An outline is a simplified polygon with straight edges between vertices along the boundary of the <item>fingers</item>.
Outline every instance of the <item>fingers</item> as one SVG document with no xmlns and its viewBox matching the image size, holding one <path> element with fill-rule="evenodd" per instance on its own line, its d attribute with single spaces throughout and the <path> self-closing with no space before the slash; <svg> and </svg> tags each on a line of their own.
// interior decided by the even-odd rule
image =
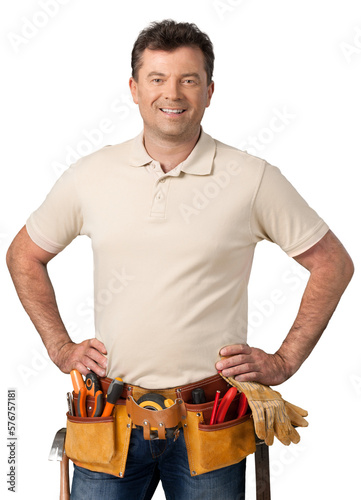
<svg viewBox="0 0 361 500">
<path fill-rule="evenodd" d="M 223 356 L 232 356 L 238 354 L 250 354 L 251 352 L 251 348 L 246 344 L 234 344 L 236 345 L 231 345 L 223 347 L 220 350 L 220 355 Z"/>
<path fill-rule="evenodd" d="M 77 370 L 83 375 L 87 375 L 91 370 L 98 376 L 103 377 L 106 375 L 107 361 L 106 354 L 107 352 L 104 344 L 97 339 L 89 339 L 77 344 L 72 343 L 67 345 L 65 349 L 61 353 L 61 357 L 57 365 L 63 372 L 68 373 L 73 369 Z"/>
<path fill-rule="evenodd" d="M 285 402 L 286 407 L 288 407 L 293 410 L 297 413 L 303 417 L 309 416 L 307 410 L 302 409 L 302 408 L 290 403 L 286 401 Z"/>
<path fill-rule="evenodd" d="M 249 405 L 251 409 L 254 423 L 255 432 L 259 439 L 264 440 L 265 440 L 266 436 L 266 423 L 265 421 L 263 405 L 258 401 L 250 401 L 249 399 Z"/>
<path fill-rule="evenodd" d="M 257 368 L 254 357 L 252 356 L 253 350 L 247 345 L 238 344 L 225 347 L 220 350 L 220 354 L 223 356 L 221 360 L 216 363 L 216 369 L 219 371 L 226 370 L 223 374 L 226 376 L 234 376 L 255 371 L 258 371 Z"/>
<path fill-rule="evenodd" d="M 293 425 L 302 427 L 306 427 L 308 426 L 308 422 L 302 417 L 305 412 L 307 416 L 307 412 L 303 411 L 303 414 L 301 414 L 297 411 L 294 409 L 298 408 L 285 401 L 285 408 L 288 416 L 292 424 Z"/>
<path fill-rule="evenodd" d="M 91 339 L 90 338 L 89 342 L 92 347 L 96 349 L 101 353 L 105 355 L 107 354 L 107 351 L 105 346 L 102 342 L 95 338 Z"/>
<path fill-rule="evenodd" d="M 274 440 L 275 428 L 274 429 L 275 419 L 275 410 L 274 405 L 268 402 L 264 402 L 265 413 L 266 421 L 266 434 L 265 443 L 269 446 L 273 445 Z"/>
</svg>

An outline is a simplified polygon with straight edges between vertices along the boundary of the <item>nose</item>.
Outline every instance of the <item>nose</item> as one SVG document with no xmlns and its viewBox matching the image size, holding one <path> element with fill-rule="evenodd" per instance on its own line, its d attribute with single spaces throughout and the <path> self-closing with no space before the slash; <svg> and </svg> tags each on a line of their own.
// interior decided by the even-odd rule
<svg viewBox="0 0 361 500">
<path fill-rule="evenodd" d="M 167 84 L 165 88 L 164 97 L 172 101 L 178 100 L 182 98 L 182 94 L 181 87 L 179 81 L 175 78 L 169 78 L 167 82 Z"/>
</svg>

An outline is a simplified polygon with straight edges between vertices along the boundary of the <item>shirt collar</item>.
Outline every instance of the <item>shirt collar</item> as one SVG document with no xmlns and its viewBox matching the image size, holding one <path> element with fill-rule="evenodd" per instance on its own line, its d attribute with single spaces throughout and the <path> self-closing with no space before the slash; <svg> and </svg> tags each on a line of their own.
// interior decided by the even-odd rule
<svg viewBox="0 0 361 500">
<path fill-rule="evenodd" d="M 200 175 L 205 175 L 211 172 L 216 149 L 215 142 L 212 137 L 204 132 L 202 128 L 201 130 L 200 136 L 195 146 L 188 157 L 180 164 L 180 170 L 186 173 Z M 143 138 L 144 130 L 138 136 L 133 139 L 130 160 L 130 165 L 135 167 L 144 166 L 153 161 L 153 159 L 147 152 L 143 143 Z"/>
</svg>

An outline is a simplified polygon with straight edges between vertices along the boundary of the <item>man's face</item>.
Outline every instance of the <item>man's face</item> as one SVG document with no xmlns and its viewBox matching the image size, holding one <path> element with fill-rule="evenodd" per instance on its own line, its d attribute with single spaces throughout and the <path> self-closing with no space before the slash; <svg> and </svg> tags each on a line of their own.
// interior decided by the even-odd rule
<svg viewBox="0 0 361 500">
<path fill-rule="evenodd" d="M 206 107 L 208 107 L 214 90 L 214 84 L 207 85 L 207 76 L 204 66 L 204 57 L 202 52 L 199 48 L 187 47 L 181 47 L 171 52 L 145 49 L 142 56 L 142 64 L 138 73 L 138 82 L 131 78 L 129 83 L 134 102 L 139 105 L 139 109 L 144 122 L 144 129 L 146 133 L 163 140 L 170 140 L 178 143 L 192 139 L 199 131 L 200 123 Z"/>
</svg>

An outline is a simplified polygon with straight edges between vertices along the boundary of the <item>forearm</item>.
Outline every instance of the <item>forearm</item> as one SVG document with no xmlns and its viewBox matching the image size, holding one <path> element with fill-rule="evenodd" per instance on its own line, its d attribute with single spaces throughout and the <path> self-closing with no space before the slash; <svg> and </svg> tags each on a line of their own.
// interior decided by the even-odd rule
<svg viewBox="0 0 361 500">
<path fill-rule="evenodd" d="M 28 261 L 24 258 L 14 255 L 10 252 L 8 256 L 8 267 L 20 300 L 23 306 L 41 337 L 51 359 L 54 361 L 56 355 L 63 346 L 71 341 L 60 315 L 55 296 L 54 290 L 45 265 L 39 262 L 32 260 Z"/>
<path fill-rule="evenodd" d="M 251 381 L 256 381 L 266 385 L 277 385 L 282 383 L 293 375 L 299 368 L 312 351 L 326 327 L 339 301 L 353 274 L 353 264 L 350 257 L 340 242 L 330 230 L 318 243 L 302 254 L 293 258 L 300 264 L 310 271 L 311 275 L 303 295 L 300 307 L 296 318 L 287 336 L 278 351 L 273 354 L 268 354 L 261 349 L 242 344 L 226 346 L 219 353 L 227 358 L 216 364 L 216 368 L 225 376 L 231 376 L 242 382 Z"/>
<path fill-rule="evenodd" d="M 33 242 L 29 236 L 24 225 L 13 241 L 7 253 L 7 264 L 20 300 L 22 304 L 39 333 L 52 361 L 65 373 L 70 373 L 71 369 L 76 369 L 85 376 L 90 370 L 100 376 L 105 376 L 107 364 L 107 351 L 103 343 L 95 338 L 87 339 L 77 344 L 71 340 L 60 316 L 53 287 L 48 274 L 46 265 L 55 255 L 44 250 Z"/>
<path fill-rule="evenodd" d="M 332 264 L 321 267 L 312 272 L 303 295 L 299 310 L 295 320 L 287 336 L 279 349 L 275 354 L 282 358 L 285 368 L 287 379 L 295 373 L 310 354 L 320 338 L 335 310 L 339 301 L 351 278 L 353 271 L 352 263 L 347 259 L 340 260 L 337 266 Z"/>
</svg>

